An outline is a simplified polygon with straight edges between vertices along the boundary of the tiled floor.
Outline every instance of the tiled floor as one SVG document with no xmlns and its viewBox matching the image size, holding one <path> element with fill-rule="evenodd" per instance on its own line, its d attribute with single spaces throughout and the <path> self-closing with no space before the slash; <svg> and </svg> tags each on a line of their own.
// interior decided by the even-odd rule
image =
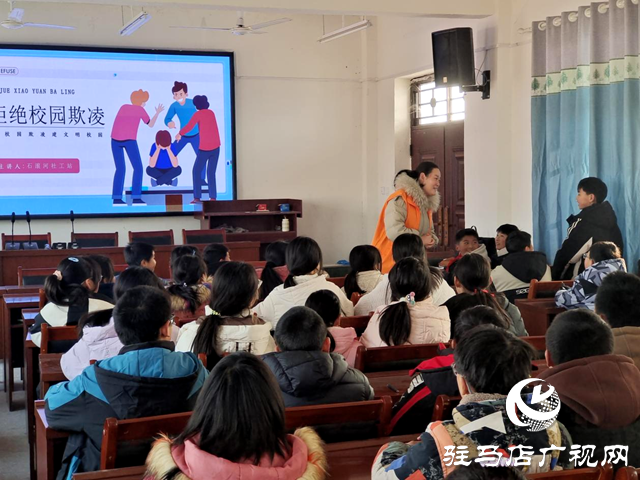
<svg viewBox="0 0 640 480">
<path fill-rule="evenodd" d="M 29 476 L 28 463 L 29 459 L 28 454 L 28 447 L 26 425 L 26 413 L 24 407 L 24 392 L 20 391 L 16 393 L 15 399 L 17 404 L 18 409 L 10 413 L 6 399 L 6 394 L 0 388 L 0 480 L 28 480 Z M 2 379 L 3 367 L 0 362 L 0 380 Z"/>
</svg>

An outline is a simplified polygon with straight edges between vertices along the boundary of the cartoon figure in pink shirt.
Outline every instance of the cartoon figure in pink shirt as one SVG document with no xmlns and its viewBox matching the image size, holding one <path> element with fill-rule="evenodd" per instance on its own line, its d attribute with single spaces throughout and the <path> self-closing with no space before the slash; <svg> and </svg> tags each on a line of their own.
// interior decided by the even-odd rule
<svg viewBox="0 0 640 480">
<path fill-rule="evenodd" d="M 156 107 L 154 116 L 150 118 L 144 108 L 149 98 L 149 92 L 141 90 L 133 91 L 130 97 L 131 103 L 123 105 L 117 113 L 111 132 L 111 144 L 116 170 L 114 177 L 112 194 L 113 206 L 126 206 L 126 202 L 122 199 L 126 169 L 124 153 L 126 151 L 133 169 L 132 190 L 132 205 L 147 205 L 141 198 L 143 171 L 143 167 L 137 141 L 137 134 L 140 120 L 152 128 L 160 113 L 165 109 L 161 103 Z"/>
</svg>

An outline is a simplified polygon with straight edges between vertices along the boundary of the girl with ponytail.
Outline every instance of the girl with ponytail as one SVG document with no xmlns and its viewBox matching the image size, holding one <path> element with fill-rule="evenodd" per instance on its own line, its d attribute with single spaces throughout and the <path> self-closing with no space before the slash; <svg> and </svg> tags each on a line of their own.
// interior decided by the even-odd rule
<svg viewBox="0 0 640 480">
<path fill-rule="evenodd" d="M 433 280 L 428 266 L 421 260 L 414 257 L 409 257 L 401 260 L 393 266 L 389 275 L 389 283 L 393 301 L 388 305 L 377 308 L 360 340 L 367 347 L 378 347 L 408 344 L 422 344 L 446 342 L 450 339 L 450 325 L 449 314 L 445 307 L 441 307 L 434 305 L 430 297 Z"/>
<path fill-rule="evenodd" d="M 344 289 L 347 298 L 351 298 L 353 293 L 365 294 L 371 292 L 380 282 L 383 276 L 381 272 L 382 265 L 382 261 L 380 253 L 376 247 L 369 245 L 359 245 L 352 249 L 349 256 L 349 262 L 351 270 L 347 275 L 345 279 Z"/>
<path fill-rule="evenodd" d="M 211 292 L 203 283 L 206 278 L 206 267 L 204 262 L 199 255 L 185 255 L 177 258 L 172 265 L 172 271 L 173 283 L 167 290 L 171 297 L 171 306 L 174 316 L 179 319 L 196 318 L 205 315 L 205 306 L 209 303 Z"/>
<path fill-rule="evenodd" d="M 95 298 L 94 292 L 99 288 L 94 279 L 94 272 L 88 262 L 80 257 L 68 257 L 60 262 L 54 274 L 48 276 L 45 280 L 44 289 L 48 302 L 36 317 L 34 324 L 31 328 L 32 340 L 39 348 L 41 325 L 45 323 L 54 326 L 77 325 L 81 317 L 88 312 L 108 309 L 113 307 L 113 304 L 101 299 Z M 63 351 L 71 346 L 66 345 Z"/>
<path fill-rule="evenodd" d="M 503 294 L 496 293 L 491 283 L 491 269 L 489 261 L 479 254 L 469 254 L 462 257 L 457 261 L 454 271 L 454 285 L 458 295 L 448 300 L 444 305 L 448 308 L 450 316 L 454 322 L 461 313 L 468 308 L 479 305 L 483 305 L 491 307 L 509 322 L 509 331 L 518 336 L 528 336 L 526 329 L 519 310 L 515 305 L 511 304 Z"/>
<path fill-rule="evenodd" d="M 289 274 L 286 264 L 286 250 L 288 243 L 283 241 L 277 241 L 268 245 L 265 252 L 265 256 L 266 264 L 260 275 L 261 282 L 260 293 L 260 301 L 264 300 L 277 286 L 282 285 Z"/>
<path fill-rule="evenodd" d="M 251 314 L 250 309 L 258 299 L 258 279 L 254 267 L 246 263 L 238 262 L 226 262 L 218 268 L 212 284 L 210 308 L 212 313 L 200 321 L 192 322 L 182 326 L 177 342 L 176 351 L 191 351 L 197 354 L 204 353 L 207 357 L 207 368 L 211 370 L 225 352 L 247 351 L 259 355 L 275 351 L 275 344 L 270 333 L 272 325 Z"/>
<path fill-rule="evenodd" d="M 352 316 L 354 311 L 353 305 L 342 290 L 336 285 L 328 281 L 322 270 L 322 253 L 317 241 L 307 237 L 297 237 L 288 244 L 285 254 L 287 267 L 290 272 L 283 284 L 272 290 L 265 300 L 255 307 L 254 311 L 259 317 L 272 324 L 274 329 L 281 316 L 291 308 L 297 306 L 304 306 L 307 299 L 311 293 L 320 290 L 329 290 L 336 294 L 340 301 L 342 316 Z"/>
</svg>

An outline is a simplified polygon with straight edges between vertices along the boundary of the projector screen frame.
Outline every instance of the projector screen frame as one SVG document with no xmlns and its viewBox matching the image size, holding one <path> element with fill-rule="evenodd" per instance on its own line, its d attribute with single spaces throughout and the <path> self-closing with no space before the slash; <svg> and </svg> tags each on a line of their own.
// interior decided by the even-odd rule
<svg viewBox="0 0 640 480">
<path fill-rule="evenodd" d="M 232 170 L 233 200 L 237 200 L 237 172 L 236 131 L 235 92 L 235 53 L 231 51 L 199 50 L 167 49 L 137 48 L 97 47 L 70 45 L 13 44 L 9 43 L 0 43 L 0 56 L 3 50 L 32 50 L 55 51 L 69 51 L 115 53 L 145 54 L 150 55 L 171 55 L 200 56 L 204 57 L 211 56 L 227 57 L 229 61 L 229 76 L 231 123 L 231 134 L 232 150 L 231 161 L 233 166 Z M 179 216 L 192 216 L 198 211 L 188 210 L 186 211 L 146 212 L 135 211 L 118 213 L 94 213 L 74 214 L 75 218 L 128 218 Z M 31 219 L 69 219 L 69 213 L 56 213 L 54 214 L 31 214 Z M 0 210 L 0 220 L 11 220 L 11 212 L 4 214 Z M 16 212 L 16 219 L 24 220 L 27 216 L 21 212 Z"/>
</svg>

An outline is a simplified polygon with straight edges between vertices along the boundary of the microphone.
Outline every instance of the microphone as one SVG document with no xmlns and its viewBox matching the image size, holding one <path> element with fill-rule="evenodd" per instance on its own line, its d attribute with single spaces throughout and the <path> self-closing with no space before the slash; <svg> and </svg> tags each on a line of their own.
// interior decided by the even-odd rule
<svg viewBox="0 0 640 480">
<path fill-rule="evenodd" d="M 5 244 L 4 247 L 5 250 L 19 250 L 20 248 L 20 244 L 15 243 L 14 236 L 14 226 L 16 218 L 15 212 L 12 212 L 11 219 L 11 241 Z"/>
<path fill-rule="evenodd" d="M 74 211 L 72 210 L 70 210 L 70 217 L 72 232 L 71 230 L 72 235 L 72 239 L 73 241 L 74 232 L 75 234 L 74 227 L 74 219 L 75 221 L 74 215 Z"/>
<path fill-rule="evenodd" d="M 11 219 L 11 242 L 13 245 L 14 241 L 14 227 L 16 216 L 15 212 L 12 212 Z"/>
<path fill-rule="evenodd" d="M 30 226 L 31 219 L 30 212 L 26 210 L 26 219 L 28 224 L 29 230 L 29 241 L 26 245 L 22 245 L 25 250 L 29 249 L 30 250 L 38 249 L 38 247 L 37 243 L 33 242 L 32 241 L 32 237 L 31 224 Z"/>
</svg>

